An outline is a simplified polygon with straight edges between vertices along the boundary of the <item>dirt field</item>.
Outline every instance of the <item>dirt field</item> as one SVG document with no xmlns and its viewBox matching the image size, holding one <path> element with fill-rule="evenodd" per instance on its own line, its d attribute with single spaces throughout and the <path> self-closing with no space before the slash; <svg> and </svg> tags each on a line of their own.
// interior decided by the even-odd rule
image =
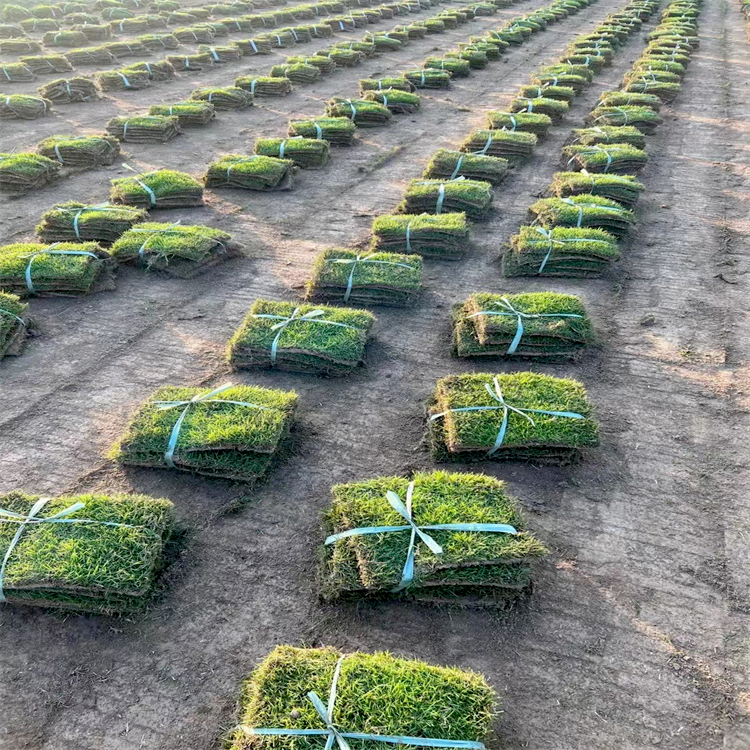
<svg viewBox="0 0 750 750">
<path fill-rule="evenodd" d="M 327 170 L 302 174 L 293 193 L 209 192 L 206 209 L 153 213 L 155 219 L 217 225 L 244 243 L 248 254 L 187 282 L 121 269 L 116 290 L 77 300 L 35 300 L 31 308 L 43 332 L 19 358 L 0 364 L 0 492 L 22 487 L 44 494 L 100 489 L 135 490 L 172 499 L 192 532 L 180 561 L 170 570 L 170 587 L 147 614 L 132 621 L 60 615 L 9 606 L 0 610 L 0 748 L 4 750 L 208 750 L 231 723 L 239 682 L 276 643 L 331 644 L 345 649 L 384 650 L 482 671 L 502 697 L 495 747 L 507 750 L 739 750 L 750 747 L 750 515 L 749 490 L 750 320 L 748 313 L 748 202 L 750 198 L 750 57 L 745 26 L 735 2 L 707 0 L 700 19 L 701 49 L 694 55 L 680 96 L 648 143 L 647 192 L 638 207 L 638 223 L 616 269 L 605 280 L 505 280 L 499 273 L 497 254 L 556 169 L 560 146 L 605 88 L 613 88 L 643 47 L 644 34 L 635 34 L 523 168 L 497 189 L 493 219 L 474 228 L 474 248 L 461 263 L 426 261 L 425 295 L 408 311 L 380 308 L 366 370 L 346 379 L 329 380 L 279 373 L 229 375 L 222 360 L 225 342 L 257 296 L 286 299 L 300 294 L 315 254 L 326 246 L 365 242 L 372 216 L 391 209 L 437 147 L 455 146 L 542 64 L 554 61 L 571 38 L 622 6 L 621 0 L 601 0 L 444 92 L 424 95 L 422 114 L 361 135 L 357 147 L 337 150 Z M 530 522 L 554 550 L 529 603 L 507 615 L 384 604 L 321 606 L 313 579 L 320 513 L 332 483 L 434 466 L 422 445 L 424 402 L 438 376 L 472 368 L 449 358 L 449 306 L 472 292 L 550 288 L 584 295 L 601 333 L 602 349 L 582 363 L 541 369 L 584 380 L 602 423 L 602 446 L 580 465 L 565 469 L 488 463 L 480 469 L 506 480 L 527 509 Z M 229 379 L 298 390 L 302 402 L 294 456 L 251 494 L 240 485 L 167 471 L 121 471 L 102 458 L 139 403 L 161 384 L 221 384 Z M 288 116 L 320 113 L 331 94 L 354 94 L 358 78 L 394 73 L 544 2 L 534 0 L 407 47 L 240 113 L 223 113 L 208 129 L 193 129 L 168 145 L 126 147 L 128 164 L 144 168 L 170 167 L 198 174 L 216 153 L 249 150 L 255 137 L 282 133 Z M 48 119 L 0 124 L 2 149 L 28 150 L 46 134 L 97 132 L 113 114 L 185 97 L 194 87 L 269 69 L 268 56 L 90 104 L 61 107 Z M 44 209 L 62 198 L 101 202 L 120 166 L 80 174 L 29 197 L 0 204 L 0 229 L 4 243 L 28 237 Z"/>
</svg>

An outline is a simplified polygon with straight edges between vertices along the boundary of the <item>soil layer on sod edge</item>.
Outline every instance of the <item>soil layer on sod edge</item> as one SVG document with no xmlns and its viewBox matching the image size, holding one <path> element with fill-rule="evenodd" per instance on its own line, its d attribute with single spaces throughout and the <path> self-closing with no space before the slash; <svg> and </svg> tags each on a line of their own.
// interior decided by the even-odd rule
<svg viewBox="0 0 750 750">
<path fill-rule="evenodd" d="M 359 132 L 357 147 L 335 150 L 326 169 L 302 173 L 289 194 L 206 190 L 206 207 L 152 212 L 151 221 L 217 226 L 245 246 L 246 257 L 229 260 L 188 281 L 121 267 L 116 290 L 79 299 L 34 299 L 32 312 L 43 334 L 29 341 L 21 357 L 4 358 L 0 367 L 0 493 L 20 488 L 46 495 L 130 491 L 172 500 L 179 520 L 195 529 L 180 560 L 167 571 L 167 586 L 145 615 L 129 620 L 53 614 L 30 608 L 0 608 L 1 750 L 212 749 L 220 732 L 232 726 L 240 683 L 278 643 L 380 651 L 481 672 L 498 692 L 503 711 L 496 721 L 497 747 L 509 750 L 591 750 L 595 748 L 706 750 L 742 747 L 750 735 L 743 712 L 750 683 L 747 655 L 750 620 L 748 428 L 750 340 L 747 222 L 750 102 L 746 84 L 750 53 L 737 3 L 706 2 L 700 18 L 700 40 L 677 101 L 660 109 L 665 123 L 646 141 L 650 160 L 638 177 L 646 186 L 622 259 L 600 279 L 502 278 L 496 256 L 559 168 L 560 148 L 606 90 L 614 89 L 642 48 L 645 33 L 634 34 L 523 166 L 511 172 L 496 194 L 493 214 L 472 230 L 473 244 L 462 261 L 424 260 L 424 294 L 409 309 L 379 308 L 365 369 L 336 381 L 280 372 L 225 372 L 223 347 L 254 300 L 300 298 L 318 252 L 366 241 L 374 215 L 395 209 L 409 180 L 418 178 L 437 148 L 456 149 L 471 131 L 485 127 L 485 109 L 504 109 L 535 70 L 556 60 L 574 34 L 587 31 L 623 3 L 603 0 L 507 52 L 503 61 L 454 81 L 450 90 L 420 90 L 420 114 L 396 117 L 388 128 Z M 315 583 L 316 548 L 322 543 L 319 515 L 329 502 L 330 485 L 435 468 L 420 442 L 425 427 L 423 405 L 438 378 L 466 371 L 525 371 L 528 362 L 487 364 L 451 359 L 451 307 L 475 292 L 514 293 L 552 290 L 581 296 L 599 335 L 603 350 L 572 364 L 539 365 L 539 372 L 583 381 L 601 424 L 601 446 L 579 465 L 563 468 L 485 463 L 481 470 L 504 481 L 523 507 L 529 528 L 551 549 L 528 603 L 502 616 L 481 611 L 436 609 L 386 602 L 322 606 Z M 165 383 L 216 387 L 228 381 L 297 391 L 300 405 L 290 453 L 267 482 L 250 491 L 228 482 L 166 471 L 116 468 L 102 457 L 142 401 Z M 206 128 L 191 128 L 169 144 L 123 144 L 126 162 L 139 171 L 170 168 L 198 176 L 221 153 L 251 153 L 255 137 L 282 137 L 288 120 L 320 115 L 331 96 L 356 96 L 358 79 L 392 76 L 509 18 L 543 4 L 533 0 L 336 73 L 285 97 L 264 99 L 245 111 L 223 112 Z M 166 101 L 184 101 L 193 88 L 230 84 L 237 75 L 264 74 L 281 55 L 256 57 L 92 102 L 62 106 L 35 122 L 4 121 L 2 150 L 24 152 L 49 135 L 101 132 L 107 120 Z M 107 199 L 110 179 L 127 174 L 118 164 L 69 176 L 34 193 L 0 204 L 4 243 L 27 241 L 44 210 L 67 199 L 94 205 Z M 13 85 L 12 93 L 32 93 L 36 83 Z M 221 513 L 246 501 L 239 513 Z"/>
</svg>

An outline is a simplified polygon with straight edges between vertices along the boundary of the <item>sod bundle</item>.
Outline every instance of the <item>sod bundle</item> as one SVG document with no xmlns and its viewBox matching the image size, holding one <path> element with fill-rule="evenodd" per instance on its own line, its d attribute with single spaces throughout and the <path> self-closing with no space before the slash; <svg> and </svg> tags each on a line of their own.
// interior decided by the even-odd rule
<svg viewBox="0 0 750 750">
<path fill-rule="evenodd" d="M 414 92 L 416 87 L 404 78 L 398 77 L 386 77 L 379 79 L 361 79 L 359 82 L 359 90 L 363 93 L 371 91 L 394 90 L 398 90 L 406 92 Z"/>
<path fill-rule="evenodd" d="M 390 122 L 392 115 L 388 108 L 377 102 L 364 99 L 352 99 L 333 98 L 326 103 L 326 115 L 333 118 L 344 117 L 349 119 L 358 127 L 366 128 L 383 126 Z"/>
<path fill-rule="evenodd" d="M 0 153 L 0 191 L 19 194 L 29 192 L 43 187 L 54 180 L 59 176 L 60 164 L 44 156 L 31 153 Z"/>
<path fill-rule="evenodd" d="M 548 86 L 526 85 L 520 87 L 519 94 L 520 97 L 526 99 L 535 99 L 542 98 L 559 100 L 568 104 L 572 102 L 576 95 L 575 91 L 571 87 L 547 85 Z"/>
<path fill-rule="evenodd" d="M 229 86 L 218 88 L 206 88 L 194 90 L 190 95 L 190 99 L 196 101 L 204 101 L 213 104 L 216 110 L 238 110 L 245 109 L 253 105 L 253 96 L 250 92 L 235 86 Z"/>
<path fill-rule="evenodd" d="M 0 289 L 23 296 L 60 296 L 83 295 L 102 288 L 112 288 L 111 264 L 100 246 L 92 242 L 79 243 L 57 243 L 53 246 L 35 243 L 16 243 L 0 247 Z"/>
<path fill-rule="evenodd" d="M 569 73 L 561 72 L 542 72 L 532 77 L 532 83 L 543 86 L 547 85 L 562 86 L 573 88 L 577 96 L 581 94 L 590 81 L 590 77 L 575 73 Z M 586 66 L 564 66 L 577 69 L 582 68 L 587 69 Z"/>
<path fill-rule="evenodd" d="M 464 77 L 469 76 L 471 67 L 468 60 L 456 58 L 448 58 L 428 57 L 423 64 L 424 69 L 431 69 L 449 72 L 453 78 Z"/>
<path fill-rule="evenodd" d="M 27 19 L 22 21 L 21 25 L 0 23 L 0 38 L 4 39 L 10 38 L 27 37 L 26 31 L 34 31 L 34 25 L 37 19 Z"/>
<path fill-rule="evenodd" d="M 250 56 L 262 54 L 271 54 L 273 50 L 270 40 L 263 37 L 257 37 L 252 39 L 238 40 L 233 40 L 233 44 L 241 50 L 244 56 Z"/>
<path fill-rule="evenodd" d="M 342 117 L 332 118 L 324 117 L 313 120 L 289 121 L 289 135 L 328 141 L 331 146 L 350 146 L 354 144 L 356 127 L 350 118 Z"/>
<path fill-rule="evenodd" d="M 192 278 L 206 269 L 240 253 L 241 246 L 232 240 L 231 235 L 215 228 L 199 225 L 187 225 L 150 222 L 144 222 L 126 231 L 111 247 L 111 255 L 119 263 L 137 263 L 149 270 L 161 271 L 180 278 Z"/>
<path fill-rule="evenodd" d="M 396 89 L 384 89 L 386 90 L 371 91 L 365 92 L 365 99 L 376 102 L 385 107 L 393 114 L 413 114 L 419 111 L 420 107 L 420 97 L 416 94 Z"/>
<path fill-rule="evenodd" d="M 210 46 L 200 45 L 198 49 L 200 53 L 209 55 L 215 64 L 224 64 L 239 61 L 242 56 L 242 52 L 237 46 Z"/>
<path fill-rule="evenodd" d="M 154 63 L 144 62 L 140 62 L 134 63 L 120 71 L 130 77 L 130 72 L 137 72 L 141 74 L 145 73 L 148 77 L 149 81 L 155 81 L 160 82 L 169 80 L 175 77 L 176 72 L 173 66 L 167 60 L 162 60 Z"/>
<path fill-rule="evenodd" d="M 436 214 L 464 212 L 467 218 L 474 221 L 486 219 L 492 206 L 493 196 L 490 182 L 457 178 L 448 180 L 412 180 L 405 191 L 403 202 L 399 205 L 399 211 L 407 214 L 432 213 Z"/>
<path fill-rule="evenodd" d="M 167 116 L 177 116 L 179 127 L 204 126 L 211 122 L 215 117 L 215 109 L 214 105 L 207 102 L 189 102 L 177 102 L 173 104 L 153 105 L 149 110 L 149 115 L 166 117 Z"/>
<path fill-rule="evenodd" d="M 37 148 L 39 154 L 54 160 L 67 167 L 82 168 L 93 168 L 113 164 L 120 154 L 120 146 L 116 139 L 109 136 L 76 136 L 56 135 L 47 138 L 40 142 Z"/>
<path fill-rule="evenodd" d="M 203 54 L 181 55 L 169 55 L 165 58 L 176 71 L 190 71 L 197 72 L 213 66 L 213 62 L 209 54 L 201 53 Z"/>
<path fill-rule="evenodd" d="M 565 146 L 562 150 L 562 166 L 567 170 L 609 173 L 629 173 L 638 171 L 644 167 L 648 160 L 648 156 L 645 151 L 626 144 L 612 144 L 600 145 L 596 144 L 591 146 L 581 145 L 575 145 Z"/>
<path fill-rule="evenodd" d="M 320 71 L 321 75 L 326 75 L 332 73 L 337 67 L 336 63 L 331 59 L 325 56 L 319 55 L 314 55 L 310 56 L 295 56 L 287 58 L 287 64 L 304 64 L 314 66 Z"/>
<path fill-rule="evenodd" d="M 94 100 L 98 98 L 98 92 L 96 84 L 92 80 L 82 77 L 75 77 L 68 79 L 57 79 L 41 86 L 37 90 L 42 97 L 56 104 L 80 103 Z"/>
<path fill-rule="evenodd" d="M 597 106 L 590 114 L 587 121 L 595 125 L 628 126 L 633 126 L 645 134 L 653 134 L 662 120 L 658 112 L 647 106 L 624 105 L 620 106 Z"/>
<path fill-rule="evenodd" d="M 376 251 L 408 253 L 416 253 L 424 257 L 452 260 L 461 259 L 469 242 L 469 230 L 465 213 L 442 213 L 438 215 L 424 213 L 419 215 L 396 214 L 379 216 L 374 219 L 372 225 L 372 249 Z"/>
<path fill-rule="evenodd" d="M 80 25 L 72 26 L 71 30 L 81 32 L 86 38 L 87 42 L 103 41 L 111 38 L 111 30 L 109 26 L 100 24 L 82 24 Z"/>
<path fill-rule="evenodd" d="M 375 317 L 369 312 L 355 309 L 316 306 L 256 299 L 244 321 L 229 342 L 227 354 L 230 364 L 236 368 L 268 368 L 332 376 L 344 376 L 363 364 L 364 350 Z"/>
<path fill-rule="evenodd" d="M 318 730 L 325 739 L 326 728 L 309 696 L 315 694 L 316 699 L 329 702 L 332 718 L 339 733 L 362 733 L 377 735 L 422 737 L 438 740 L 465 740 L 480 742 L 489 734 L 495 712 L 495 695 L 483 677 L 475 673 L 452 668 L 436 667 L 420 661 L 397 658 L 387 653 L 366 654 L 358 652 L 344 656 L 332 648 L 308 649 L 279 646 L 259 665 L 244 685 L 240 703 L 240 725 L 232 730 L 227 740 L 228 750 L 245 750 L 274 747 L 285 750 L 297 747 L 313 748 L 320 744 L 321 737 L 305 739 L 281 736 L 273 739 L 259 736 L 252 728 L 285 728 Z M 338 664 L 339 668 L 334 701 L 329 698 Z"/>
<path fill-rule="evenodd" d="M 185 44 L 199 43 L 202 44 L 210 44 L 214 41 L 215 36 L 210 29 L 193 26 L 195 27 L 179 28 L 175 29 L 172 33 L 177 38 L 180 43 Z"/>
<path fill-rule="evenodd" d="M 594 342 L 593 326 L 580 299 L 576 296 L 551 292 L 531 292 L 533 293 L 510 294 L 474 293 L 453 312 L 453 347 L 455 355 L 462 358 L 475 357 L 516 357 L 546 360 L 573 359 Z"/>
<path fill-rule="evenodd" d="M 16 94 L 8 95 L 0 93 L 0 119 L 16 119 L 33 120 L 47 115 L 50 110 L 52 102 L 45 98 L 36 96 Z"/>
<path fill-rule="evenodd" d="M 270 75 L 274 77 L 285 77 L 294 83 L 302 85 L 308 85 L 320 79 L 322 75 L 321 71 L 318 67 L 304 63 L 296 63 L 294 64 L 281 64 L 272 66 L 270 70 Z"/>
<path fill-rule="evenodd" d="M 518 233 L 511 238 L 510 246 L 503 255 L 502 268 L 503 276 L 532 276 L 599 277 L 614 262 L 620 259 L 617 237 L 601 229 L 558 227 L 546 229 L 536 226 L 521 226 Z"/>
<path fill-rule="evenodd" d="M 43 35 L 42 42 L 47 47 L 79 47 L 87 44 L 89 40 L 84 33 L 77 31 L 49 31 Z"/>
<path fill-rule="evenodd" d="M 73 67 L 88 66 L 102 66 L 112 64 L 117 64 L 118 58 L 109 50 L 103 47 L 90 47 L 71 51 L 66 53 L 65 57 Z"/>
<path fill-rule="evenodd" d="M 585 194 L 590 194 L 610 199 L 631 208 L 637 202 L 640 192 L 644 191 L 644 186 L 631 175 L 597 174 L 592 174 L 580 172 L 559 172 L 554 175 L 549 190 L 553 195 L 561 198 Z"/>
<path fill-rule="evenodd" d="M 383 252 L 369 252 L 363 253 L 343 248 L 329 248 L 318 255 L 313 267 L 312 276 L 307 285 L 307 298 L 311 300 L 350 302 L 354 304 L 400 306 L 410 304 L 421 290 L 422 261 L 420 255 L 406 255 Z"/>
<path fill-rule="evenodd" d="M 290 160 L 297 166 L 303 169 L 314 169 L 323 167 L 328 163 L 330 156 L 330 146 L 327 141 L 308 138 L 297 137 L 288 139 L 257 139 L 254 148 L 254 153 L 259 155 L 276 158 Z"/>
<path fill-rule="evenodd" d="M 465 153 L 443 149 L 439 149 L 433 156 L 428 164 L 423 176 L 430 179 L 452 179 L 463 177 L 473 180 L 481 180 L 496 185 L 503 181 L 507 175 L 510 163 L 506 159 L 490 156 Z"/>
<path fill-rule="evenodd" d="M 140 56 L 148 54 L 148 50 L 141 44 L 134 40 L 130 42 L 119 42 L 117 41 L 108 43 L 102 46 L 118 58 L 118 59 L 131 56 Z"/>
<path fill-rule="evenodd" d="M 600 144 L 625 144 L 640 149 L 645 149 L 645 136 L 643 132 L 631 125 L 625 126 L 604 125 L 572 130 L 568 143 L 588 146 Z"/>
<path fill-rule="evenodd" d="M 171 170 L 162 169 L 134 176 L 113 179 L 110 197 L 112 203 L 130 205 L 146 209 L 157 208 L 178 208 L 203 206 L 203 185 L 189 174 Z"/>
<path fill-rule="evenodd" d="M 554 227 L 600 228 L 618 237 L 625 235 L 634 222 L 632 211 L 625 208 L 615 201 L 607 198 L 590 194 L 581 194 L 565 198 L 552 197 L 540 199 L 530 206 L 530 212 L 541 226 L 548 229 Z"/>
<path fill-rule="evenodd" d="M 530 98 L 519 97 L 512 100 L 510 104 L 510 112 L 534 112 L 547 115 L 555 123 L 560 123 L 570 107 L 566 101 L 544 97 Z"/>
<path fill-rule="evenodd" d="M 94 241 L 106 244 L 111 244 L 136 223 L 144 221 L 147 215 L 145 210 L 126 206 L 92 205 L 73 201 L 55 205 L 43 214 L 40 223 L 35 230 L 40 239 L 46 242 L 83 241 Z"/>
<path fill-rule="evenodd" d="M 162 33 L 164 34 L 149 34 L 137 37 L 136 41 L 144 46 L 148 50 L 152 52 L 158 52 L 166 49 L 173 50 L 179 48 L 179 40 L 171 34 Z"/>
<path fill-rule="evenodd" d="M 530 113 L 526 112 L 516 113 L 498 111 L 489 111 L 487 114 L 488 125 L 491 130 L 505 130 L 513 132 L 519 132 L 530 133 L 534 135 L 539 139 L 545 137 L 552 124 L 552 120 L 549 116 L 538 113 Z"/>
<path fill-rule="evenodd" d="M 19 58 L 20 63 L 27 67 L 36 75 L 40 75 L 56 73 L 64 73 L 74 70 L 71 64 L 66 58 L 61 55 L 40 55 L 38 56 L 29 56 Z"/>
<path fill-rule="evenodd" d="M 152 84 L 147 70 L 127 69 L 101 72 L 96 75 L 96 79 L 99 86 L 103 91 L 114 91 L 137 90 L 143 89 L 148 87 Z"/>
<path fill-rule="evenodd" d="M 222 157 L 208 165 L 205 180 L 206 187 L 223 187 L 262 191 L 269 191 L 290 190 L 292 186 L 292 178 L 294 170 L 294 161 L 269 156 L 229 154 Z"/>
<path fill-rule="evenodd" d="M 171 140 L 182 132 L 179 126 L 179 122 L 177 116 L 157 116 L 136 116 L 132 117 L 122 116 L 111 119 L 106 126 L 107 133 L 120 141 L 136 143 L 164 143 Z"/>
<path fill-rule="evenodd" d="M 291 93 L 293 89 L 291 80 L 285 76 L 248 76 L 240 76 L 235 79 L 234 84 L 237 87 L 250 92 L 254 96 L 283 96 Z"/>
<path fill-rule="evenodd" d="M 353 50 L 343 49 L 335 49 L 325 50 L 320 53 L 324 54 L 338 66 L 343 67 L 353 67 L 360 64 L 364 58 L 363 54 Z"/>
<path fill-rule="evenodd" d="M 15 356 L 20 354 L 28 335 L 29 322 L 26 316 L 27 304 L 23 303 L 17 295 L 0 291 L 0 360 L 5 356 Z"/>
<path fill-rule="evenodd" d="M 450 87 L 451 73 L 446 70 L 425 69 L 421 70 L 406 71 L 403 76 L 416 88 L 437 89 L 446 89 Z"/>
<path fill-rule="evenodd" d="M 92 494 L 43 499 L 19 491 L 0 496 L 0 548 L 8 558 L 1 584 L 6 602 L 105 615 L 130 614 L 143 610 L 151 596 L 158 574 L 165 563 L 165 552 L 174 524 L 173 506 L 170 501 L 143 495 L 114 495 Z M 34 512 L 34 521 L 23 527 L 18 523 Z M 44 522 L 63 512 L 65 522 Z"/>
<path fill-rule="evenodd" d="M 174 469 L 242 481 L 254 481 L 265 475 L 270 468 L 290 430 L 297 402 L 296 393 L 253 386 L 236 385 L 214 390 L 186 387 L 165 387 L 157 390 L 135 415 L 126 432 L 112 453 L 115 460 L 124 465 Z"/>
<path fill-rule="evenodd" d="M 36 77 L 32 70 L 28 67 L 21 63 L 4 63 L 0 65 L 0 73 L 5 81 L 9 83 L 20 83 L 34 81 Z"/>
<path fill-rule="evenodd" d="M 459 148 L 464 152 L 503 158 L 513 165 L 518 164 L 531 156 L 538 141 L 537 136 L 531 132 L 499 130 L 477 130 L 472 132 Z"/>
<path fill-rule="evenodd" d="M 564 465 L 580 457 L 584 448 L 597 446 L 599 442 L 598 427 L 584 387 L 580 382 L 528 372 L 509 374 L 474 373 L 448 376 L 437 381 L 435 393 L 429 405 L 428 438 L 435 460 L 515 460 Z"/>
<path fill-rule="evenodd" d="M 675 100 L 681 89 L 681 83 L 662 82 L 654 80 L 649 76 L 633 80 L 626 84 L 623 90 L 627 92 L 638 93 L 649 93 L 657 96 L 662 102 L 669 103 Z"/>
<path fill-rule="evenodd" d="M 37 42 L 29 39 L 17 38 L 0 40 L 0 53 L 5 54 L 23 54 L 36 53 L 41 51 L 41 45 Z"/>
</svg>

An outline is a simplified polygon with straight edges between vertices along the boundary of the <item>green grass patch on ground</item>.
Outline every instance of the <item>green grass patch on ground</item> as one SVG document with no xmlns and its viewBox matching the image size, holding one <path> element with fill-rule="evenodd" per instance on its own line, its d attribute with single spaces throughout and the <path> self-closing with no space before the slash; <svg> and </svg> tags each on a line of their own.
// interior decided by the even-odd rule
<svg viewBox="0 0 750 750">
<path fill-rule="evenodd" d="M 437 150 L 428 164 L 423 176 L 430 179 L 453 179 L 458 177 L 489 182 L 494 185 L 501 183 L 507 175 L 510 163 L 504 158 L 439 149 Z"/>
<path fill-rule="evenodd" d="M 324 704 L 328 701 L 334 676 L 339 666 L 332 720 L 338 731 L 383 735 L 480 742 L 488 737 L 495 713 L 496 695 L 481 675 L 457 668 L 439 667 L 415 660 L 397 658 L 388 653 L 352 653 L 345 655 L 332 648 L 309 649 L 278 645 L 259 665 L 243 686 L 239 709 L 240 724 L 229 733 L 228 744 L 229 750 L 248 750 L 252 748 L 275 748 L 279 750 L 318 750 L 323 742 L 320 736 L 262 737 L 252 732 L 252 728 L 327 729 L 307 694 L 314 692 Z"/>
<path fill-rule="evenodd" d="M 632 211 L 625 208 L 614 200 L 590 194 L 582 194 L 564 198 L 553 197 L 540 199 L 530 206 L 530 212 L 541 226 L 548 229 L 556 227 L 601 228 L 618 237 L 624 236 L 634 222 Z"/>
<path fill-rule="evenodd" d="M 167 81 L 175 77 L 176 72 L 173 66 L 167 60 L 162 60 L 154 62 L 136 62 L 120 71 L 129 76 L 130 71 L 147 74 L 150 81 L 154 81 L 158 82 Z"/>
<path fill-rule="evenodd" d="M 118 63 L 118 58 L 114 53 L 104 46 L 95 46 L 76 49 L 66 52 L 64 56 L 75 69 L 84 66 L 94 66 L 113 65 Z"/>
<path fill-rule="evenodd" d="M 122 151 L 117 140 L 110 136 L 81 136 L 55 135 L 42 140 L 37 147 L 39 154 L 67 167 L 82 168 L 92 168 L 113 164 Z"/>
<path fill-rule="evenodd" d="M 60 164 L 44 156 L 31 153 L 0 153 L 0 191 L 15 193 L 24 193 L 38 189 L 55 180 L 59 176 Z"/>
<path fill-rule="evenodd" d="M 270 368 L 335 376 L 347 375 L 362 364 L 369 333 L 375 319 L 371 313 L 362 310 L 256 299 L 245 319 L 228 343 L 227 356 L 231 365 L 236 368 Z"/>
<path fill-rule="evenodd" d="M 0 63 L 0 74 L 2 72 L 3 80 L 9 83 L 20 83 L 33 81 L 36 77 L 32 70 L 22 63 Z"/>
<path fill-rule="evenodd" d="M 199 54 L 175 55 L 167 55 L 165 59 L 169 62 L 176 71 L 189 71 L 198 72 L 208 68 L 212 68 L 214 64 L 210 55 L 205 53 L 197 53 Z"/>
<path fill-rule="evenodd" d="M 469 243 L 469 231 L 466 214 L 458 211 L 458 213 L 425 214 L 389 214 L 376 217 L 372 224 L 372 248 L 377 251 L 405 253 L 416 253 L 426 257 L 454 260 L 462 257 Z"/>
<path fill-rule="evenodd" d="M 380 252 L 362 252 L 341 248 L 328 248 L 318 255 L 313 267 L 312 277 L 307 286 L 307 299 L 349 302 L 353 304 L 402 306 L 410 303 L 421 290 L 422 256 Z"/>
<path fill-rule="evenodd" d="M 356 127 L 354 123 L 347 117 L 321 117 L 311 120 L 289 121 L 289 135 L 328 141 L 333 146 L 349 146 L 354 144 Z"/>
<path fill-rule="evenodd" d="M 636 172 L 643 168 L 648 161 L 648 154 L 643 150 L 625 143 L 612 143 L 608 144 L 580 145 L 566 145 L 562 150 L 561 164 L 564 169 L 575 171 L 585 170 L 591 173 L 629 173 Z"/>
<path fill-rule="evenodd" d="M 490 182 L 463 179 L 445 180 L 420 179 L 411 181 L 406 189 L 403 201 L 398 208 L 400 212 L 409 214 L 430 213 L 437 214 L 463 212 L 470 220 L 481 220 L 487 217 L 491 208 L 493 195 Z"/>
<path fill-rule="evenodd" d="M 208 165 L 205 180 L 206 187 L 226 187 L 260 191 L 267 191 L 290 190 L 292 186 L 292 177 L 295 167 L 292 160 L 266 156 L 254 155 L 227 154 Z"/>
<path fill-rule="evenodd" d="M 644 185 L 630 175 L 600 174 L 591 174 L 580 172 L 559 172 L 553 175 L 553 179 L 549 189 L 552 194 L 561 198 L 570 197 L 575 195 L 588 194 L 604 197 L 615 201 L 627 207 L 632 207 L 637 201 L 640 194 L 644 189 Z"/>
<path fill-rule="evenodd" d="M 22 302 L 17 295 L 0 291 L 0 357 L 19 354 L 27 337 L 29 324 L 25 315 L 28 305 Z"/>
<path fill-rule="evenodd" d="M 522 132 L 534 134 L 538 138 L 543 138 L 547 133 L 552 124 L 552 120 L 549 116 L 538 113 L 531 113 L 525 112 L 515 113 L 500 111 L 489 111 L 487 114 L 488 125 L 490 130 L 505 130 L 513 132 Z"/>
<path fill-rule="evenodd" d="M 133 176 L 113 179 L 110 198 L 113 203 L 131 205 L 141 208 L 177 208 L 199 206 L 203 206 L 203 185 L 189 174 L 171 170 L 162 169 Z"/>
<path fill-rule="evenodd" d="M 314 169 L 323 167 L 328 163 L 330 156 L 330 146 L 327 141 L 308 138 L 297 137 L 288 139 L 266 138 L 260 138 L 255 141 L 254 152 L 260 155 L 290 160 L 297 166 L 304 169 Z"/>
<path fill-rule="evenodd" d="M 624 86 L 623 90 L 627 92 L 638 93 L 647 93 L 657 95 L 664 103 L 670 103 L 675 99 L 681 90 L 681 83 L 663 82 L 652 79 L 651 74 L 630 81 Z"/>
<path fill-rule="evenodd" d="M 136 223 L 144 221 L 147 215 L 146 211 L 128 206 L 98 205 L 89 205 L 74 201 L 55 205 L 42 215 L 40 224 L 36 228 L 37 235 L 45 242 L 75 241 L 96 241 L 105 244 L 110 244 Z"/>
<path fill-rule="evenodd" d="M 112 457 L 126 465 L 176 469 L 242 481 L 253 481 L 263 476 L 269 469 L 290 429 L 298 398 L 296 393 L 253 386 L 238 385 L 220 389 L 181 387 L 163 387 L 156 391 L 136 413 L 125 434 L 112 451 Z"/>
<path fill-rule="evenodd" d="M 598 428 L 583 385 L 577 381 L 529 372 L 507 374 L 474 373 L 448 376 L 438 380 L 434 396 L 429 407 L 429 437 L 436 458 L 471 459 L 530 460 L 556 463 L 569 461 L 580 456 L 582 447 L 597 446 L 599 441 Z M 560 414 L 547 414 L 543 412 L 556 412 Z"/>
</svg>

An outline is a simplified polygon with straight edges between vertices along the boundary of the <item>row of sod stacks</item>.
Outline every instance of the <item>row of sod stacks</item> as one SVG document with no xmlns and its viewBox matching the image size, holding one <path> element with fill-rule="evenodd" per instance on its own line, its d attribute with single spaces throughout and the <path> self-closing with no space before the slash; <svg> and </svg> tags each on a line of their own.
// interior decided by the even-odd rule
<svg viewBox="0 0 750 750">
<path fill-rule="evenodd" d="M 0 360 L 5 356 L 12 356 L 20 353 L 28 335 L 29 321 L 26 316 L 27 304 L 23 303 L 17 295 L 0 291 Z"/>
<path fill-rule="evenodd" d="M 5 550 L 6 560 L 0 585 L 0 595 L 7 602 L 103 614 L 128 614 L 142 610 L 151 596 L 157 576 L 165 561 L 165 552 L 174 528 L 173 507 L 171 501 L 140 495 L 103 495 L 95 494 L 41 499 L 18 491 L 0 496 L 0 549 Z M 30 515 L 35 520 L 21 527 L 22 522 Z"/>
<path fill-rule="evenodd" d="M 226 187 L 262 191 L 268 191 L 291 190 L 293 174 L 296 168 L 293 161 L 269 156 L 228 154 L 209 164 L 205 177 L 205 187 Z"/>
<path fill-rule="evenodd" d="M 113 179 L 110 197 L 111 203 L 129 205 L 146 209 L 196 207 L 203 205 L 203 185 L 189 174 L 172 170 L 163 169 L 128 177 Z"/>
<path fill-rule="evenodd" d="M 533 563 L 547 554 L 545 546 L 524 528 L 525 524 L 517 502 L 506 493 L 504 483 L 486 475 L 442 472 L 416 473 L 411 481 L 402 477 L 380 477 L 372 480 L 334 486 L 332 504 L 324 515 L 324 527 L 327 537 L 321 556 L 319 577 L 322 596 L 328 600 L 366 596 L 391 597 L 427 602 L 501 607 L 531 590 Z M 409 520 L 413 521 L 429 541 L 413 536 Z M 373 533 L 384 528 L 394 530 Z"/>
<path fill-rule="evenodd" d="M 241 385 L 228 385 L 213 390 L 185 387 L 165 387 L 158 390 L 138 410 L 124 435 L 112 451 L 112 456 L 120 463 L 126 465 L 176 469 L 211 476 L 251 482 L 263 477 L 276 459 L 290 430 L 298 398 L 294 392 Z"/>
<path fill-rule="evenodd" d="M 60 164 L 44 156 L 31 153 L 0 153 L 0 191 L 15 193 L 25 193 L 41 188 L 53 181 L 59 176 Z"/>
</svg>

